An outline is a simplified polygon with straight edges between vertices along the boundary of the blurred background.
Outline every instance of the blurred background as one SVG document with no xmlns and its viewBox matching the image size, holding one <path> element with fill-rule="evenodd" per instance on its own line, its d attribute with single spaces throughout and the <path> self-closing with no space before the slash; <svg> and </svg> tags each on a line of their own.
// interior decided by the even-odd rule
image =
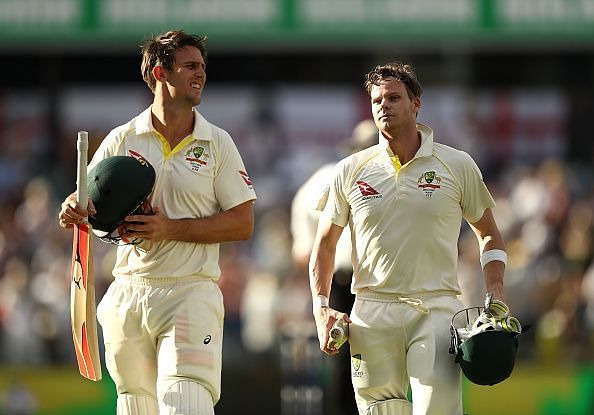
<svg viewBox="0 0 594 415">
<path fill-rule="evenodd" d="M 291 259 L 290 207 L 295 192 L 317 168 L 342 156 L 340 145 L 359 121 L 370 117 L 369 102 L 363 87 L 364 74 L 376 65 L 395 59 L 414 64 L 424 90 L 419 120 L 434 128 L 435 140 L 468 151 L 478 163 L 497 203 L 495 215 L 508 247 L 507 297 L 514 315 L 533 328 L 522 336 L 514 377 L 492 388 L 464 384 L 465 412 L 472 415 L 594 414 L 594 242 L 594 140 L 591 124 L 594 119 L 594 0 L 451 0 L 379 0 L 0 0 L 0 414 L 115 414 L 115 390 L 105 370 L 105 379 L 96 385 L 77 375 L 69 325 L 69 275 L 72 234 L 57 227 L 59 204 L 75 187 L 76 131 L 89 130 L 92 153 L 108 131 L 134 117 L 150 104 L 152 96 L 140 76 L 139 45 L 147 35 L 174 28 L 209 36 L 208 81 L 199 111 L 209 120 L 229 131 L 240 149 L 258 195 L 255 232 L 251 241 L 221 246 L 221 281 L 226 307 L 222 398 L 216 414 L 251 413 L 293 415 L 338 414 L 337 363 L 321 355 L 315 338 L 307 273 Z M 484 290 L 475 236 L 463 225 L 460 241 L 459 273 L 466 305 L 481 305 Z M 114 252 L 111 246 L 95 242 L 98 300 L 110 283 Z"/>
</svg>

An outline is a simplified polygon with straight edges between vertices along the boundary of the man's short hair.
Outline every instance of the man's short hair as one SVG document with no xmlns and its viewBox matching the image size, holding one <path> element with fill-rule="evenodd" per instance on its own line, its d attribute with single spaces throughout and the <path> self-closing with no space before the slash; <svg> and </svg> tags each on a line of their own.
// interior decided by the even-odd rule
<svg viewBox="0 0 594 415">
<path fill-rule="evenodd" d="M 200 36 L 188 34 L 181 30 L 172 30 L 149 39 L 141 47 L 141 53 L 142 57 L 141 72 L 144 80 L 152 91 L 155 92 L 156 81 L 153 76 L 152 71 L 155 66 L 161 66 L 168 70 L 172 70 L 175 60 L 175 52 L 179 49 L 189 46 L 198 48 L 205 62 L 207 61 L 207 55 L 205 46 L 206 36 Z"/>
<path fill-rule="evenodd" d="M 405 84 L 408 95 L 410 99 L 421 96 L 422 92 L 422 88 L 417 78 L 416 74 L 412 65 L 399 62 L 390 62 L 383 65 L 379 65 L 365 75 L 365 83 L 364 85 L 369 95 L 371 95 L 371 90 L 374 85 L 377 86 L 382 81 L 392 78 L 399 80 Z"/>
</svg>

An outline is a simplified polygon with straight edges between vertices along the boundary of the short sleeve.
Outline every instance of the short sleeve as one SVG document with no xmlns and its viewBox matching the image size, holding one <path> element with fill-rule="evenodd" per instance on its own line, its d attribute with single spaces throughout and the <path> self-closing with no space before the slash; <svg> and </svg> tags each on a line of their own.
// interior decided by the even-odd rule
<svg viewBox="0 0 594 415">
<path fill-rule="evenodd" d="M 463 217 L 469 222 L 473 223 L 481 219 L 486 209 L 494 207 L 495 203 L 483 180 L 483 178 L 479 168 L 473 159 L 468 154 L 464 153 L 465 161 L 462 171 L 462 196 L 461 205 Z"/>
<path fill-rule="evenodd" d="M 333 176 L 329 189 L 328 201 L 324 210 L 323 215 L 331 220 L 334 224 L 343 228 L 347 226 L 350 213 L 350 206 L 348 202 L 347 197 L 344 191 L 345 179 L 348 175 L 346 171 L 346 164 L 343 159 L 334 169 Z"/>
<path fill-rule="evenodd" d="M 221 130 L 213 142 L 216 146 L 217 160 L 217 166 L 215 174 L 214 185 L 215 194 L 222 210 L 228 210 L 247 201 L 254 200 L 257 198 L 251 181 L 238 150 L 231 138 L 227 133 Z"/>
</svg>

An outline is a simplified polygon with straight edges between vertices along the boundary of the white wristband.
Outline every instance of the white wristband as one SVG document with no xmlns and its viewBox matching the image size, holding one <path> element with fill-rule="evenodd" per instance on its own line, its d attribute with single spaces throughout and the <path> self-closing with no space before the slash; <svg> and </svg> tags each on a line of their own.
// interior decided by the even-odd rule
<svg viewBox="0 0 594 415">
<path fill-rule="evenodd" d="M 489 250 L 482 253 L 480 259 L 481 267 L 483 270 L 487 263 L 494 261 L 499 261 L 503 262 L 506 267 L 507 265 L 507 254 L 505 251 L 498 249 L 492 249 L 494 250 Z"/>
<path fill-rule="evenodd" d="M 314 310 L 315 309 L 323 307 L 329 307 L 329 298 L 323 295 L 318 295 L 312 298 L 313 305 Z"/>
</svg>

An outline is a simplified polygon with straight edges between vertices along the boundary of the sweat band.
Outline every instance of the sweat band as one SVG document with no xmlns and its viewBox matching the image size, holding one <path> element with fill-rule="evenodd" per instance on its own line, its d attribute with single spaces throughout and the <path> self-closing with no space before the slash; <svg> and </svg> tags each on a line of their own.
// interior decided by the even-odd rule
<svg viewBox="0 0 594 415">
<path fill-rule="evenodd" d="M 492 249 L 494 250 L 489 250 L 482 253 L 480 259 L 481 267 L 483 270 L 487 263 L 494 261 L 499 261 L 503 262 L 506 267 L 507 265 L 507 255 L 505 251 L 498 249 Z"/>
<path fill-rule="evenodd" d="M 322 307 L 329 307 L 329 298 L 323 295 L 318 295 L 312 298 L 313 305 L 313 308 L 316 309 Z"/>
</svg>

